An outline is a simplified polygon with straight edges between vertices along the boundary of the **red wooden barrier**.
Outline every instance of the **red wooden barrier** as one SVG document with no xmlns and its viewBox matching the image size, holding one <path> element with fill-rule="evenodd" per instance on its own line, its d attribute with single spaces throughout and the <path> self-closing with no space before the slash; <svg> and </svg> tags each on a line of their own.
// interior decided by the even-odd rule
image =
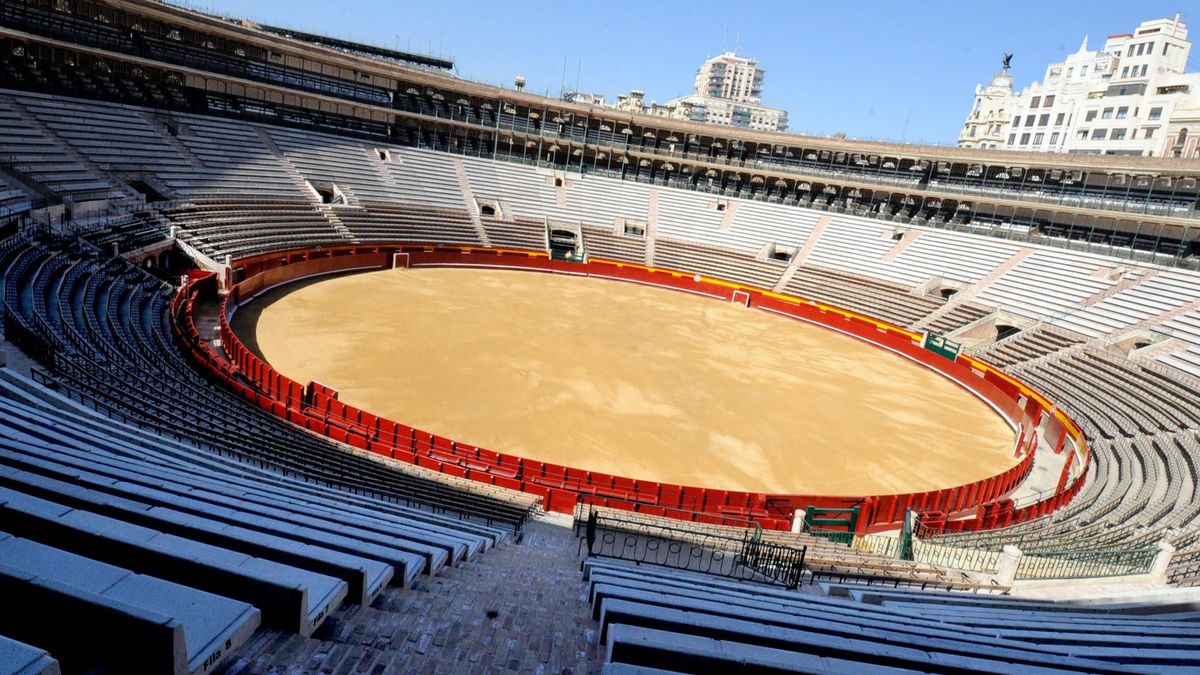
<svg viewBox="0 0 1200 675">
<path fill-rule="evenodd" d="M 956 363 L 919 347 L 919 334 L 834 307 L 713 279 L 632 264 L 598 260 L 585 265 L 550 260 L 545 254 L 519 251 L 407 246 L 262 255 L 237 262 L 235 277 L 243 280 L 231 289 L 223 306 L 220 334 L 228 363 L 213 352 L 195 331 L 191 302 L 199 284 L 211 281 L 197 276 L 171 304 L 185 310 L 175 330 L 194 355 L 220 379 L 234 385 L 238 371 L 260 390 L 261 395 L 246 388 L 243 394 L 253 401 L 265 394 L 276 414 L 372 452 L 458 475 L 539 495 L 548 510 L 570 512 L 581 495 L 605 496 L 665 509 L 681 509 L 716 515 L 732 512 L 752 514 L 765 526 L 785 527 L 794 510 L 811 506 L 830 507 L 863 506 L 859 530 L 877 530 L 897 526 L 908 509 L 956 514 L 993 504 L 1026 478 L 1033 465 L 1039 417 L 1045 429 L 1061 433 L 1057 452 L 1069 436 L 1087 461 L 1086 440 L 1078 426 L 1033 389 L 982 362 L 963 355 Z M 348 269 L 385 267 L 397 249 L 409 253 L 411 266 L 470 265 L 590 275 L 664 287 L 729 300 L 735 290 L 750 294 L 750 306 L 816 324 L 891 351 L 939 373 L 985 401 L 1015 429 L 1014 455 L 1022 459 L 1004 473 L 973 483 L 929 492 L 861 497 L 808 495 L 769 495 L 655 483 L 548 464 L 463 445 L 376 416 L 338 401 L 336 390 L 315 382 L 305 387 L 279 374 L 244 346 L 226 323 L 227 310 L 267 289 L 296 279 Z M 1080 479 L 1040 504 L 1049 509 L 1061 506 L 1082 487 Z M 971 527 L 966 523 L 1003 520 L 1001 507 L 992 506 L 986 517 L 947 520 L 947 527 Z"/>
</svg>

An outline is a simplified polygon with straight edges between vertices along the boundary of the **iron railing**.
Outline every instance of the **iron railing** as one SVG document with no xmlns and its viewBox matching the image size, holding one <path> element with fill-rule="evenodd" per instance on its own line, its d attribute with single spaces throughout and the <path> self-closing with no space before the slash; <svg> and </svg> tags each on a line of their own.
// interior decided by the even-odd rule
<svg viewBox="0 0 1200 675">
<path fill-rule="evenodd" d="M 1107 577 L 1145 574 L 1149 572 L 1157 555 L 1157 551 L 1153 549 L 1134 549 L 1130 550 L 1083 550 L 1044 552 L 1024 555 L 1017 564 L 1016 579 L 1058 579 Z"/>
<path fill-rule="evenodd" d="M 762 541 L 752 530 L 744 530 L 741 538 L 688 528 L 688 523 L 662 523 L 623 519 L 601 514 L 595 509 L 588 511 L 582 529 L 584 534 L 581 544 L 589 557 L 607 557 L 742 580 L 781 584 L 796 589 L 802 581 L 806 548 L 785 546 Z"/>
</svg>

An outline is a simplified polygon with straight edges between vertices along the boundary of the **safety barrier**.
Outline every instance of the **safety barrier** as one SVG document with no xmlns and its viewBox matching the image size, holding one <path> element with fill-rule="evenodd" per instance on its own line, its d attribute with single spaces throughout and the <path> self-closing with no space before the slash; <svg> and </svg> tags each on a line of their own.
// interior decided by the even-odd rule
<svg viewBox="0 0 1200 675">
<path fill-rule="evenodd" d="M 931 512 L 957 527 L 982 527 L 985 516 L 994 527 L 1005 497 L 1032 470 L 1039 423 L 1057 434 L 1056 453 L 1069 441 L 1081 463 L 1087 460 L 1086 440 L 1076 424 L 1030 387 L 978 360 L 963 356 L 954 362 L 920 348 L 920 334 L 828 305 L 694 274 L 605 260 L 592 260 L 585 264 L 551 260 L 545 253 L 519 250 L 406 245 L 387 247 L 352 247 L 265 254 L 237 261 L 228 280 L 235 282 L 224 300 L 219 328 L 224 357 L 196 332 L 191 310 L 194 283 L 181 289 L 176 301 L 188 303 L 177 332 L 199 362 L 235 391 L 264 409 L 314 432 L 364 450 L 469 479 L 539 495 L 546 510 L 570 513 L 581 498 L 615 507 L 635 502 L 643 512 L 668 516 L 680 511 L 710 515 L 714 524 L 722 518 L 748 519 L 770 529 L 786 529 L 795 510 L 816 506 L 830 508 L 860 507 L 859 533 L 898 527 L 907 510 Z M 916 493 L 860 496 L 765 494 L 658 483 L 547 463 L 462 444 L 338 402 L 336 390 L 317 383 L 302 384 L 285 377 L 243 345 L 227 322 L 239 304 L 274 286 L 307 277 L 343 271 L 389 267 L 395 253 L 406 253 L 411 267 L 501 268 L 591 276 L 672 289 L 730 301 L 735 292 L 752 307 L 831 329 L 909 359 L 943 375 L 990 405 L 1014 430 L 1014 466 L 997 475 L 965 485 Z M 1060 507 L 1079 489 L 1080 478 L 1070 488 L 1029 507 L 1035 511 Z"/>
</svg>

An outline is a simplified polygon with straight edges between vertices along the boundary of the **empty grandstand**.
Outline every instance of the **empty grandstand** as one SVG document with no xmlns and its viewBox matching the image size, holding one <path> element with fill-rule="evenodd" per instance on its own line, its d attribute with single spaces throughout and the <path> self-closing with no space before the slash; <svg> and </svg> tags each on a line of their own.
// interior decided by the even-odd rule
<svg viewBox="0 0 1200 675">
<path fill-rule="evenodd" d="M 4 346 L 0 362 L 0 650 L 0 673 L 103 672 L 666 672 L 987 671 L 1163 672 L 1196 668 L 1200 632 L 1195 606 L 1200 567 L 1200 166 L 1172 158 L 1030 154 L 762 133 L 602 109 L 456 78 L 449 61 L 207 14 L 149 0 L 13 0 L 0 5 L 0 271 Z M 661 483 L 554 464 L 448 439 L 339 401 L 335 383 L 297 382 L 278 372 L 229 326 L 231 315 L 264 290 L 319 275 L 420 266 L 500 267 L 612 278 L 698 294 L 823 326 L 924 365 L 986 401 L 1013 428 L 1013 467 L 981 481 L 918 493 L 776 495 Z"/>
</svg>

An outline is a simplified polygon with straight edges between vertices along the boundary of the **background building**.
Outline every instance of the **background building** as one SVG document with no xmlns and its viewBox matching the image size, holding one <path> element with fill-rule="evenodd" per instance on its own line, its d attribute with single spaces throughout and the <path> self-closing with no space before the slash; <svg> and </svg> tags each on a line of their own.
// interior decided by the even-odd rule
<svg viewBox="0 0 1200 675">
<path fill-rule="evenodd" d="M 667 105 L 680 109 L 686 105 L 688 109 L 687 118 L 695 121 L 767 131 L 783 131 L 787 130 L 788 114 L 786 110 L 764 106 L 761 102 L 765 70 L 759 67 L 755 59 L 728 52 L 706 60 L 697 73 L 692 94 L 671 100 Z"/>
<path fill-rule="evenodd" d="M 986 88 L 977 84 L 974 104 L 971 112 L 959 136 L 958 143 L 960 147 L 995 149 L 1002 147 L 1016 101 L 1012 87 L 1012 79 L 1007 65 L 994 75 Z"/>
<path fill-rule="evenodd" d="M 1090 52 L 1086 37 L 1078 50 L 1062 62 L 1048 65 L 1042 82 L 1034 82 L 1017 96 L 1015 109 L 1003 143 L 1005 149 L 1093 154 L 1197 157 L 1196 122 L 1200 116 L 1200 73 L 1185 73 L 1190 49 L 1186 26 L 1179 18 L 1143 21 L 1133 33 L 1109 35 L 1102 50 Z"/>
</svg>

